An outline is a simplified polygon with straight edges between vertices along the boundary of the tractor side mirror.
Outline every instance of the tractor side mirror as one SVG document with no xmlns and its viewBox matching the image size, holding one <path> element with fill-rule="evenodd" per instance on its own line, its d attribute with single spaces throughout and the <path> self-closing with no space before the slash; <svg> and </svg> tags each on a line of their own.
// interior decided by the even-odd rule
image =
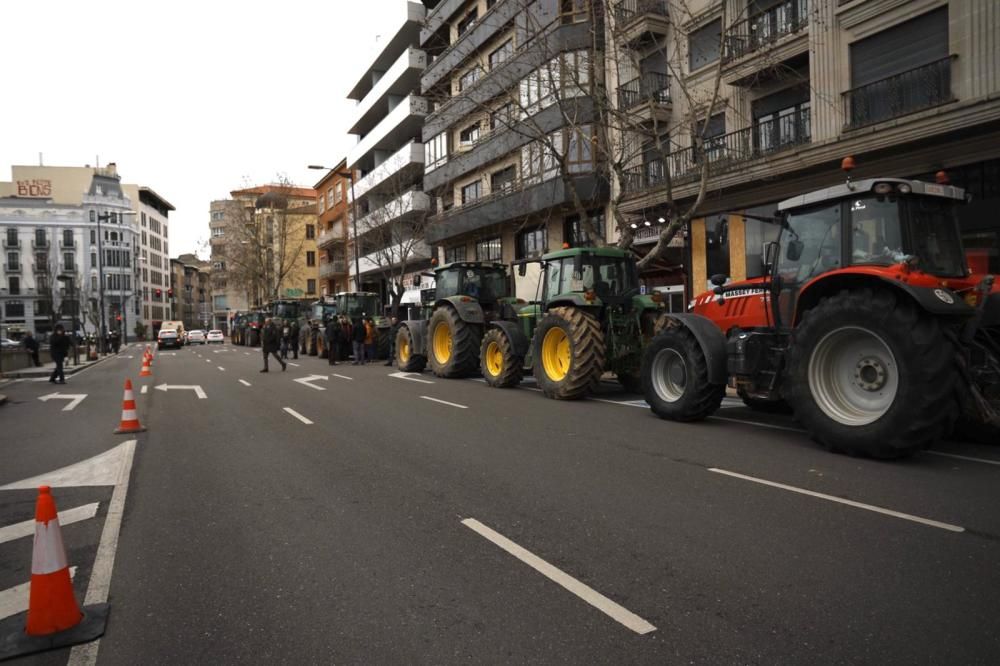
<svg viewBox="0 0 1000 666">
<path fill-rule="evenodd" d="M 526 275 L 527 271 L 527 265 L 524 263 L 522 263 L 518 265 L 517 272 L 520 277 L 524 277 Z"/>
<path fill-rule="evenodd" d="M 789 241 L 786 251 L 786 258 L 790 261 L 796 262 L 800 259 L 804 248 L 804 243 L 801 241 L 796 239 Z"/>
<path fill-rule="evenodd" d="M 714 286 L 720 287 L 726 284 L 727 280 L 727 276 L 723 274 L 715 274 L 711 276 L 710 281 Z"/>
</svg>

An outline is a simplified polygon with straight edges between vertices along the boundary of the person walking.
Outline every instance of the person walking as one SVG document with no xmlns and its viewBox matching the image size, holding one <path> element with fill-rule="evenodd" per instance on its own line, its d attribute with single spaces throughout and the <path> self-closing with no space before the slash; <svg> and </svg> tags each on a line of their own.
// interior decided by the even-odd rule
<svg viewBox="0 0 1000 666">
<path fill-rule="evenodd" d="M 39 342 L 34 338 L 33 334 L 29 331 L 21 342 L 34 367 L 42 367 L 39 358 Z"/>
<path fill-rule="evenodd" d="M 393 316 L 391 319 L 391 324 L 389 332 L 389 356 L 384 366 L 392 366 L 395 356 L 396 337 L 399 329 L 399 322 L 398 317 Z"/>
<path fill-rule="evenodd" d="M 280 344 L 279 342 L 280 357 L 283 361 L 287 359 L 290 340 L 290 334 L 291 334 L 289 325 L 285 322 L 280 322 L 276 327 L 280 326 L 279 332 Z"/>
<path fill-rule="evenodd" d="M 278 354 L 281 343 L 281 333 L 276 325 L 270 317 L 267 317 L 261 335 L 261 341 L 264 364 L 264 368 L 259 372 L 264 373 L 268 372 L 268 363 L 269 355 L 273 355 L 282 367 L 282 371 L 286 370 L 286 363 Z"/>
<path fill-rule="evenodd" d="M 363 319 L 359 318 L 352 323 L 352 337 L 354 360 L 353 365 L 362 365 L 365 361 L 365 350 L 366 328 Z"/>
<path fill-rule="evenodd" d="M 370 317 L 364 321 L 365 333 L 365 337 L 364 341 L 365 347 L 365 362 L 368 363 L 374 361 L 376 357 L 375 350 L 375 342 L 377 338 L 377 333 L 373 319 Z"/>
<path fill-rule="evenodd" d="M 64 327 L 59 323 L 55 328 L 53 334 L 50 339 L 50 353 L 55 363 L 55 367 L 49 378 L 50 383 L 66 384 L 63 365 L 68 353 L 70 346 L 70 338 L 65 334 Z"/>
<path fill-rule="evenodd" d="M 337 318 L 333 318 L 325 325 L 324 334 L 329 365 L 336 365 L 338 356 L 340 351 L 342 331 L 340 322 Z"/>
<path fill-rule="evenodd" d="M 299 356 L 300 336 L 300 330 L 298 320 L 292 320 L 289 326 L 290 331 L 288 344 L 289 348 L 293 353 L 293 358 L 297 361 Z"/>
</svg>

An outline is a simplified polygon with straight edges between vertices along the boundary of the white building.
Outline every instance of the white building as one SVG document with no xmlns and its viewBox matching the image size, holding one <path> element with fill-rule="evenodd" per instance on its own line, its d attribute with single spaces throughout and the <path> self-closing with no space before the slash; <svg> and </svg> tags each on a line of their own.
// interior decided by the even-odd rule
<svg viewBox="0 0 1000 666">
<path fill-rule="evenodd" d="M 167 293 L 170 286 L 170 268 L 168 246 L 168 236 L 169 214 L 175 207 L 149 187 L 127 184 L 124 188 L 133 205 L 134 219 L 138 221 L 139 233 L 140 319 L 150 327 L 147 337 L 155 335 L 163 321 L 174 319 Z"/>
</svg>

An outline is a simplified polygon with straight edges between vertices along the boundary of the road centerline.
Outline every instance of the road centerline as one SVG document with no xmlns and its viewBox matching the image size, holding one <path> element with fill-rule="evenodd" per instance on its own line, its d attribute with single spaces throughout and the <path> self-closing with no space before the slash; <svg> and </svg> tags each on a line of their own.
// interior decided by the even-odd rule
<svg viewBox="0 0 1000 666">
<path fill-rule="evenodd" d="M 296 411 L 289 407 L 284 407 L 283 410 L 299 420 L 304 424 L 309 425 L 313 424 L 313 422 L 307 418 Z"/>
<path fill-rule="evenodd" d="M 717 468 L 708 468 L 708 471 L 744 480 L 830 501 L 881 514 L 953 532 L 965 532 L 965 528 L 955 525 L 913 515 L 878 506 L 855 501 L 772 481 Z"/>
<path fill-rule="evenodd" d="M 468 406 L 463 405 L 427 396 L 421 396 L 421 398 L 424 399 L 462 409 L 468 409 Z"/>
<path fill-rule="evenodd" d="M 540 573 L 634 632 L 643 635 L 656 630 L 655 626 L 603 595 L 500 534 L 475 519 L 469 518 L 460 521 L 466 526 Z"/>
</svg>

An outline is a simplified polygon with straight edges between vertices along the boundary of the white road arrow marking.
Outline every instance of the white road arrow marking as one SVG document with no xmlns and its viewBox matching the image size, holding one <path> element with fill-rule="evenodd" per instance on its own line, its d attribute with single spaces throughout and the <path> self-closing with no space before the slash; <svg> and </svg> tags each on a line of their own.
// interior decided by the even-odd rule
<svg viewBox="0 0 1000 666">
<path fill-rule="evenodd" d="M 398 378 L 421 383 L 431 384 L 435 383 L 432 381 L 418 378 L 420 374 L 414 373 L 397 372 L 388 374 L 391 377 Z"/>
<path fill-rule="evenodd" d="M 96 515 L 99 506 L 97 502 L 58 512 L 59 525 L 64 526 L 92 518 Z M 33 535 L 35 531 L 36 520 L 32 519 L 0 528 L 0 543 L 6 542 Z"/>
<path fill-rule="evenodd" d="M 200 385 L 174 385 L 162 384 L 154 387 L 157 390 L 165 391 L 172 390 L 194 390 L 199 399 L 206 399 L 207 395 L 203 390 Z"/>
<path fill-rule="evenodd" d="M 314 389 L 322 391 L 326 390 L 324 387 L 318 386 L 311 383 L 310 382 L 320 379 L 327 380 L 330 378 L 324 375 L 311 375 L 306 377 L 294 379 L 293 381 L 304 385 Z"/>
<path fill-rule="evenodd" d="M 332 376 L 348 380 L 352 380 L 355 378 L 348 376 L 342 375 L 334 373 Z"/>
<path fill-rule="evenodd" d="M 0 620 L 4 619 L 28 610 L 29 604 L 30 581 L 4 590 L 0 590 Z M 77 568 L 76 566 L 70 566 L 70 577 L 74 579 Z"/>
<path fill-rule="evenodd" d="M 1 486 L 0 490 L 36 489 L 40 485 L 48 485 L 54 488 L 68 487 L 111 486 L 116 484 L 125 456 L 131 456 L 137 440 L 128 440 L 105 452 L 86 460 L 49 472 Z"/>
<path fill-rule="evenodd" d="M 61 411 L 71 411 L 85 399 L 88 394 L 61 394 L 57 392 L 38 397 L 38 399 L 44 402 L 47 402 L 52 399 L 60 399 L 71 400 Z"/>
</svg>

